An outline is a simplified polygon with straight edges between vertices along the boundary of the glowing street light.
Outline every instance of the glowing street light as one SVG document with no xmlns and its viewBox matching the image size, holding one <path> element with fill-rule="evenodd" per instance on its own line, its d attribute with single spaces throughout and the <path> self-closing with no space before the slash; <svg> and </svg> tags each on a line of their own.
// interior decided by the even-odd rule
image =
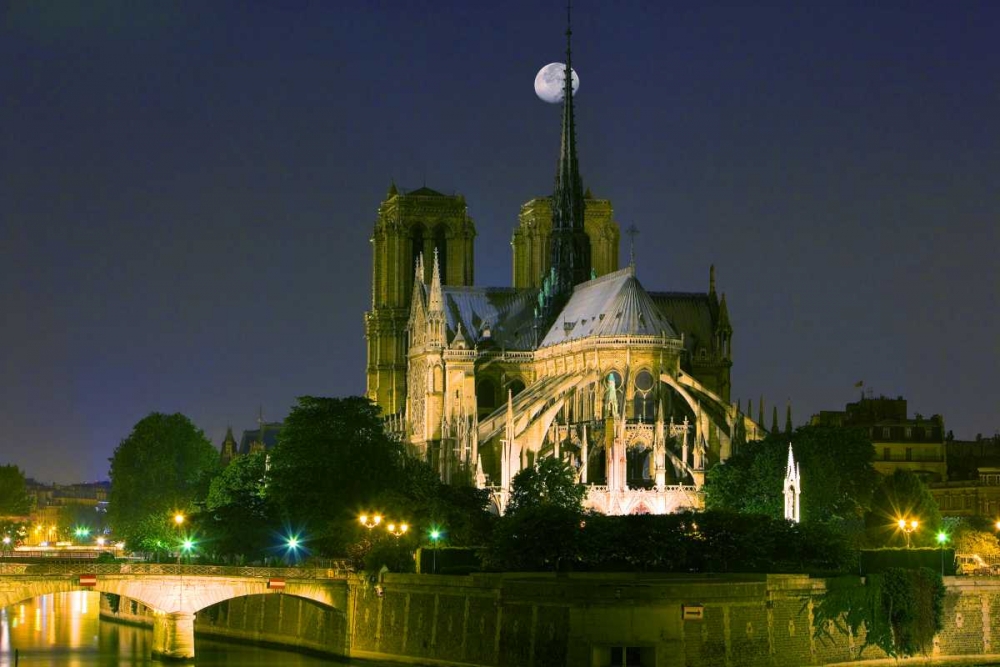
<svg viewBox="0 0 1000 667">
<path fill-rule="evenodd" d="M 443 537 L 443 532 L 437 528 L 432 528 L 429 534 L 429 536 L 433 544 L 432 557 L 432 573 L 436 574 L 436 556 L 438 541 Z"/>
<path fill-rule="evenodd" d="M 406 534 L 409 528 L 408 524 L 404 523 L 398 524 L 393 523 L 389 523 L 387 527 L 387 532 L 392 535 L 397 539 L 403 535 Z"/>
<path fill-rule="evenodd" d="M 183 513 L 178 512 L 174 514 L 173 519 L 176 526 L 179 527 L 184 524 L 186 518 Z"/>
<path fill-rule="evenodd" d="M 898 528 L 903 531 L 906 537 L 906 548 L 910 549 L 910 536 L 919 527 L 919 522 L 915 519 L 908 520 L 904 518 L 900 518 L 897 523 Z"/>
<path fill-rule="evenodd" d="M 382 516 L 378 514 L 370 516 L 367 514 L 361 514 L 358 518 L 361 525 L 369 529 L 369 531 L 382 523 Z"/>
<path fill-rule="evenodd" d="M 946 543 L 948 542 L 949 536 L 945 531 L 939 531 L 936 536 L 936 539 L 939 546 L 941 561 L 941 575 L 944 576 L 944 551 Z"/>
</svg>

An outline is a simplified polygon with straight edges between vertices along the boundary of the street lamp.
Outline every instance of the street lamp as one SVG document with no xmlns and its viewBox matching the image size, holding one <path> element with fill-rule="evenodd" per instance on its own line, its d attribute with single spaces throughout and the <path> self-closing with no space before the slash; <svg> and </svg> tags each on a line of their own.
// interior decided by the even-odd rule
<svg viewBox="0 0 1000 667">
<path fill-rule="evenodd" d="M 941 575 L 944 576 L 944 549 L 949 537 L 948 534 L 943 531 L 939 531 L 936 537 L 938 543 L 941 556 Z"/>
<path fill-rule="evenodd" d="M 366 514 L 362 514 L 358 517 L 361 525 L 369 529 L 369 531 L 380 524 L 382 520 L 382 516 L 378 514 L 370 516 Z"/>
<path fill-rule="evenodd" d="M 910 535 L 919 527 L 919 522 L 915 519 L 907 520 L 904 518 L 900 518 L 897 523 L 899 529 L 903 531 L 906 537 L 906 548 L 910 549 Z"/>
<path fill-rule="evenodd" d="M 190 552 L 194 549 L 195 545 L 194 541 L 189 538 L 185 538 L 181 544 L 182 549 L 190 564 Z M 180 561 L 180 553 L 178 556 L 178 564 Z"/>
<path fill-rule="evenodd" d="M 433 544 L 432 557 L 432 573 L 436 574 L 436 560 L 437 542 L 442 538 L 442 533 L 438 528 L 434 528 L 430 531 L 429 536 Z"/>
<path fill-rule="evenodd" d="M 387 532 L 393 536 L 397 539 L 403 535 L 408 531 L 409 527 L 407 523 L 402 523 L 398 525 L 394 523 L 389 523 L 387 527 Z"/>
</svg>

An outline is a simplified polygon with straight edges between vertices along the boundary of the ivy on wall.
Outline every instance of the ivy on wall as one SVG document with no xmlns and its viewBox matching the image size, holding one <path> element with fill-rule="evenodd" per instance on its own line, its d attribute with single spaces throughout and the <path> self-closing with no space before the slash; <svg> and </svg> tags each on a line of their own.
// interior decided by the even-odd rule
<svg viewBox="0 0 1000 667">
<path fill-rule="evenodd" d="M 816 639 L 833 640 L 831 630 L 858 637 L 864 634 L 865 640 L 858 653 L 858 659 L 865 649 L 872 646 L 880 648 L 891 657 L 910 656 L 927 653 L 932 645 L 934 635 L 943 628 L 943 604 L 945 589 L 939 572 L 926 568 L 909 569 L 890 568 L 879 574 L 873 574 L 862 580 L 856 577 L 841 577 L 828 580 L 826 593 L 815 602 L 813 612 Z"/>
</svg>

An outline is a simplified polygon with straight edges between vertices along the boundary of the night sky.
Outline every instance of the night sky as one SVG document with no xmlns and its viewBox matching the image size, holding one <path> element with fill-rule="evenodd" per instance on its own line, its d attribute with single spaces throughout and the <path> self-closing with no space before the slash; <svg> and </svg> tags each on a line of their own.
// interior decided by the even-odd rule
<svg viewBox="0 0 1000 667">
<path fill-rule="evenodd" d="M 14 1 L 0 6 L 0 463 L 14 463 L 38 480 L 64 482 L 105 479 L 112 450 L 149 411 L 184 412 L 218 445 L 227 427 L 253 428 L 260 405 L 267 419 L 282 419 L 298 395 L 346 395 L 364 392 L 363 312 L 370 306 L 370 232 L 388 185 L 464 193 L 477 226 L 476 283 L 510 285 L 510 238 L 521 202 L 552 191 L 559 141 L 559 107 L 539 101 L 531 85 L 539 67 L 564 58 L 565 11 L 561 2 L 139 2 Z M 959 439 L 997 430 L 1000 363 L 997 250 L 1000 203 L 1000 2 L 943 2 L 620 2 L 576 0 L 574 10 L 574 63 L 582 82 L 576 98 L 581 172 L 596 196 L 611 199 L 621 227 L 638 226 L 637 272 L 647 290 L 705 291 L 713 262 L 734 323 L 733 398 L 783 406 L 791 399 L 795 424 L 859 398 L 858 380 L 877 394 L 907 397 L 911 415 L 940 413 Z"/>
</svg>

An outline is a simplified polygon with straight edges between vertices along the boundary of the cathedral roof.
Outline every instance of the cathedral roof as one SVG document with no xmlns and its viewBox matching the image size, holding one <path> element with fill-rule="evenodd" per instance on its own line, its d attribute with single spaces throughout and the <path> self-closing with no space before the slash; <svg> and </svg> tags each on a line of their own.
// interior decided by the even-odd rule
<svg viewBox="0 0 1000 667">
<path fill-rule="evenodd" d="M 678 338 L 675 330 L 636 278 L 632 266 L 577 285 L 569 300 L 541 342 L 541 347 L 593 336 L 651 335 Z"/>
<path fill-rule="evenodd" d="M 533 316 L 537 290 L 531 289 L 444 286 L 442 290 L 449 341 L 455 334 L 460 323 L 463 334 L 471 345 L 482 347 L 491 345 L 501 348 L 515 350 L 527 350 L 533 348 Z"/>
<path fill-rule="evenodd" d="M 405 193 L 409 196 L 423 196 L 446 197 L 443 193 L 439 192 L 425 186 Z"/>
<path fill-rule="evenodd" d="M 263 443 L 261 443 L 261 428 L 243 431 L 238 451 L 242 455 L 250 453 L 254 443 L 260 443 L 264 445 L 265 450 L 269 450 L 277 445 L 279 432 L 282 426 L 282 422 L 269 422 L 264 425 L 264 432 Z"/>
<path fill-rule="evenodd" d="M 685 332 L 684 347 L 693 355 L 700 346 L 710 351 L 713 347 L 715 326 L 710 295 L 706 293 L 690 292 L 651 292 L 650 296 L 659 309 L 674 326 L 676 330 Z"/>
</svg>

